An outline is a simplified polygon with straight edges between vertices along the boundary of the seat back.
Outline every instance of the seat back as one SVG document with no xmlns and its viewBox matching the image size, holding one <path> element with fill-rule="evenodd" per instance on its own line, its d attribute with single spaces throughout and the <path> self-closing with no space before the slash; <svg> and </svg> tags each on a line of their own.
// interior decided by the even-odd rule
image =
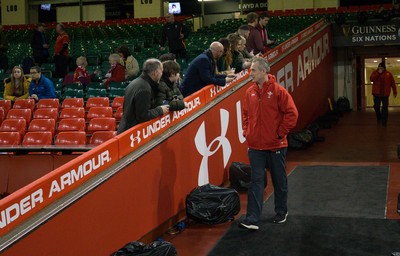
<svg viewBox="0 0 400 256">
<path fill-rule="evenodd" d="M 92 145 L 99 145 L 103 143 L 116 136 L 116 131 L 95 131 L 90 138 L 89 144 Z"/>
<path fill-rule="evenodd" d="M 89 133 L 93 133 L 95 131 L 115 131 L 116 129 L 116 122 L 115 118 L 92 118 L 89 123 L 88 126 L 87 130 Z"/>
<path fill-rule="evenodd" d="M 58 118 L 58 108 L 37 108 L 33 114 L 33 119 L 54 119 L 56 122 Z"/>
<path fill-rule="evenodd" d="M 60 105 L 59 100 L 60 99 L 54 98 L 50 99 L 40 99 L 37 104 L 37 109 L 44 108 L 56 108 L 58 109 Z"/>
<path fill-rule="evenodd" d="M 69 146 L 85 146 L 86 144 L 86 133 L 83 131 L 66 131 L 58 133 L 55 139 L 54 145 L 62 146 L 60 145 Z"/>
<path fill-rule="evenodd" d="M 123 107 L 124 99 L 124 97 L 115 97 L 112 102 L 111 107 L 112 105 L 113 110 L 117 110 L 119 107 Z"/>
<path fill-rule="evenodd" d="M 19 132 L 0 132 L 0 145 L 3 146 L 8 146 L 19 145 L 21 141 L 21 136 Z"/>
<path fill-rule="evenodd" d="M 70 118 L 85 118 L 85 109 L 82 107 L 74 107 L 72 108 L 65 108 L 61 110 L 59 118 L 61 119 Z"/>
<path fill-rule="evenodd" d="M 50 131 L 54 137 L 56 121 L 53 119 L 33 119 L 30 123 L 29 125 L 28 132 L 35 131 Z"/>
<path fill-rule="evenodd" d="M 13 108 L 9 110 L 7 114 L 7 119 L 21 119 L 21 118 L 25 119 L 27 124 L 31 121 L 32 115 L 32 110 L 30 109 L 24 108 L 26 109 L 15 109 Z"/>
<path fill-rule="evenodd" d="M 84 99 L 82 98 L 67 98 L 63 100 L 61 108 L 75 108 L 84 107 Z"/>
<path fill-rule="evenodd" d="M 113 115 L 116 120 L 119 121 L 121 120 L 123 113 L 123 108 L 121 107 L 119 107 L 114 114 L 115 115 Z"/>
<path fill-rule="evenodd" d="M 102 117 L 112 117 L 113 113 L 112 108 L 110 107 L 91 107 L 88 111 L 86 119 L 89 120 L 93 118 Z"/>
<path fill-rule="evenodd" d="M 22 145 L 29 146 L 36 146 L 51 145 L 52 143 L 53 136 L 51 132 L 49 131 L 34 131 L 30 132 L 27 132 L 24 137 L 22 143 Z"/>
<path fill-rule="evenodd" d="M 18 99 L 14 102 L 13 107 L 13 109 L 30 109 L 32 113 L 35 108 L 35 100 L 33 99 Z"/>
<path fill-rule="evenodd" d="M 90 109 L 92 107 L 108 107 L 110 106 L 109 99 L 108 97 L 97 97 L 95 98 L 88 98 L 88 99 L 86 103 L 86 107 L 85 105 L 86 110 Z"/>
<path fill-rule="evenodd" d="M 66 119 L 61 119 L 57 128 L 57 131 L 58 133 L 64 131 L 85 131 L 86 124 L 85 123 L 85 119 L 83 118 L 64 118 Z"/>
<path fill-rule="evenodd" d="M 4 131 L 10 132 L 12 131 L 20 133 L 21 138 L 23 137 L 26 131 L 27 123 L 26 125 L 26 120 L 21 118 L 22 119 L 5 119 L 2 123 L 0 127 L 0 131 Z"/>
<path fill-rule="evenodd" d="M 11 100 L 0 100 L 0 108 L 3 108 L 5 113 L 6 116 L 8 112 L 12 107 L 12 103 Z"/>
</svg>

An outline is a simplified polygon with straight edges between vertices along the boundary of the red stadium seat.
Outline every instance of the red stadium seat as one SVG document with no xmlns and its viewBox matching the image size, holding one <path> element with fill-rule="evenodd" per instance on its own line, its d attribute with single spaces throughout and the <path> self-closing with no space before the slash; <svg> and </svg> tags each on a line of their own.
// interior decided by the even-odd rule
<svg viewBox="0 0 400 256">
<path fill-rule="evenodd" d="M 102 117 L 111 117 L 113 116 L 113 112 L 111 107 L 91 107 L 88 111 L 86 119 L 89 120 L 93 118 Z"/>
<path fill-rule="evenodd" d="M 84 107 L 84 99 L 82 98 L 67 98 L 63 100 L 61 108 L 73 108 Z"/>
<path fill-rule="evenodd" d="M 89 144 L 92 145 L 99 145 L 112 138 L 116 136 L 116 131 L 95 131 L 90 138 Z"/>
<path fill-rule="evenodd" d="M 13 109 L 15 108 L 8 110 L 7 118 L 5 119 L 20 119 L 22 118 L 26 120 L 26 125 L 27 123 L 28 125 L 32 118 L 32 113 L 31 109 Z"/>
<path fill-rule="evenodd" d="M 55 145 L 62 146 L 60 145 L 69 146 L 85 146 L 86 144 L 86 133 L 83 131 L 72 131 L 66 132 L 68 131 L 63 131 L 65 132 L 60 132 L 56 137 L 54 144 Z"/>
<path fill-rule="evenodd" d="M 36 119 L 46 119 L 44 118 L 50 119 L 54 119 L 56 122 L 58 118 L 58 108 L 39 108 L 38 110 L 37 108 L 33 115 L 33 118 Z"/>
<path fill-rule="evenodd" d="M 3 108 L 5 112 L 5 114 L 6 116 L 8 112 L 12 107 L 12 102 L 9 100 L 0 100 L 0 108 Z"/>
<path fill-rule="evenodd" d="M 82 107 L 74 107 L 72 108 L 65 108 L 61 110 L 59 119 L 72 118 L 85 118 L 85 109 Z"/>
<path fill-rule="evenodd" d="M 33 119 L 30 123 L 29 125 L 28 132 L 35 131 L 50 131 L 54 137 L 55 132 L 55 128 L 56 122 L 54 119 Z"/>
<path fill-rule="evenodd" d="M 92 133 L 96 131 L 115 131 L 116 129 L 116 122 L 115 118 L 94 118 L 90 120 L 90 121 L 87 129 L 88 133 Z"/>
<path fill-rule="evenodd" d="M 94 98 L 88 98 L 87 102 L 86 103 L 86 107 L 85 105 L 86 110 L 90 109 L 92 107 L 109 107 L 110 105 L 109 98 L 107 97 L 96 97 Z"/>
<path fill-rule="evenodd" d="M 114 114 L 114 118 L 118 121 L 120 121 L 122 117 L 123 113 L 123 108 L 121 107 L 119 107 Z"/>
<path fill-rule="evenodd" d="M 3 121 L 0 127 L 0 131 L 5 132 L 19 132 L 21 136 L 21 138 L 23 137 L 26 131 L 26 127 L 27 127 L 25 119 L 7 119 Z"/>
<path fill-rule="evenodd" d="M 60 105 L 59 101 L 60 100 L 55 98 L 53 99 L 42 99 L 38 101 L 37 105 L 37 109 L 44 108 L 56 108 L 58 109 Z"/>
<path fill-rule="evenodd" d="M 35 108 L 35 100 L 33 99 L 17 99 L 14 103 L 13 105 L 13 109 L 30 109 L 32 114 Z"/>
<path fill-rule="evenodd" d="M 1 123 L 5 118 L 5 110 L 2 108 L 0 108 L 0 125 Z"/>
<path fill-rule="evenodd" d="M 123 107 L 124 99 L 124 97 L 115 97 L 112 102 L 112 105 L 111 105 L 113 109 L 113 110 L 117 110 L 119 107 Z"/>
<path fill-rule="evenodd" d="M 53 137 L 51 132 L 47 131 L 38 131 L 34 132 L 27 132 L 24 137 L 22 143 L 22 145 L 27 146 L 35 146 L 52 145 L 52 141 Z"/>
<path fill-rule="evenodd" d="M 57 130 L 58 133 L 64 131 L 85 131 L 86 126 L 84 118 L 66 118 L 60 120 Z"/>
<path fill-rule="evenodd" d="M 21 141 L 21 136 L 19 132 L 0 132 L 0 146 L 8 146 L 19 145 Z"/>
</svg>

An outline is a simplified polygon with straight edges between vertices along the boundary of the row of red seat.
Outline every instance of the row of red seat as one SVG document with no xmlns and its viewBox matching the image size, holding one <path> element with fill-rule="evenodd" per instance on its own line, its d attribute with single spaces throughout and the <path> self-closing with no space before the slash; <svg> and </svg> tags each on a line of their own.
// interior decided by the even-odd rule
<svg viewBox="0 0 400 256">
<path fill-rule="evenodd" d="M 79 144 L 83 141 L 92 145 L 100 142 L 95 135 L 93 143 L 91 136 L 98 131 L 103 131 L 107 136 L 102 138 L 111 138 L 111 134 L 115 134 L 117 126 L 122 115 L 123 97 L 119 97 L 114 99 L 111 104 L 107 97 L 100 98 L 91 98 L 84 104 L 83 98 L 75 98 L 65 99 L 60 107 L 58 99 L 50 99 L 40 100 L 36 105 L 31 99 L 21 100 L 17 100 L 12 106 L 10 101 L 0 100 L 0 118 L 4 119 L 1 123 L 0 130 L 1 136 L 0 145 L 19 145 L 22 140 L 23 145 L 36 144 L 25 138 L 27 134 L 42 138 L 37 140 L 46 145 L 50 142 L 57 146 L 58 141 L 66 140 L 59 138 L 59 134 L 62 133 L 61 138 L 68 136 L 69 133 L 77 132 L 76 137 L 69 142 L 76 145 L 77 139 L 83 137 L 83 133 L 89 139 L 81 140 Z M 19 133 L 19 137 L 15 134 L 10 134 L 8 138 L 5 133 L 11 133 Z M 41 135 L 36 133 L 44 133 Z M 51 136 L 51 139 L 47 138 Z"/>
<path fill-rule="evenodd" d="M 97 131 L 92 134 L 92 136 L 88 137 L 85 131 L 66 131 L 58 133 L 54 138 L 50 131 L 28 131 L 22 138 L 20 132 L 10 131 L 8 132 L 0 132 L 0 146 L 14 146 L 18 145 L 29 146 L 48 146 L 52 145 L 61 146 L 95 146 L 99 145 L 108 140 L 116 136 L 116 131 Z M 23 139 L 21 144 L 21 138 Z"/>
</svg>

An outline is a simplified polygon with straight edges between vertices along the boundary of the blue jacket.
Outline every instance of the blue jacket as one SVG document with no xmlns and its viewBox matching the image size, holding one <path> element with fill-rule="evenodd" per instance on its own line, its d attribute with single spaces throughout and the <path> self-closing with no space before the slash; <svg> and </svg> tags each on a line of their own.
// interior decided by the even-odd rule
<svg viewBox="0 0 400 256">
<path fill-rule="evenodd" d="M 190 95 L 208 85 L 212 84 L 221 86 L 225 86 L 225 81 L 226 75 L 222 75 L 216 74 L 216 64 L 213 58 L 211 51 L 207 50 L 196 57 L 190 64 L 181 85 L 181 90 L 184 97 Z"/>
<path fill-rule="evenodd" d="M 55 90 L 52 81 L 45 77 L 42 74 L 37 84 L 36 81 L 32 80 L 29 87 L 29 96 L 33 95 L 31 94 L 35 94 L 38 96 L 38 100 L 42 99 L 51 98 L 57 98 Z"/>
</svg>

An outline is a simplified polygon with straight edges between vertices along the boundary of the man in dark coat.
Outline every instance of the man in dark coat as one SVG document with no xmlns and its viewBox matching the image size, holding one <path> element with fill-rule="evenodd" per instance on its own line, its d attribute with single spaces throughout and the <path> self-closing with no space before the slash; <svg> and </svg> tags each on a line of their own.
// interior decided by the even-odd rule
<svg viewBox="0 0 400 256">
<path fill-rule="evenodd" d="M 169 105 L 157 106 L 155 102 L 155 97 L 157 93 L 158 84 L 163 72 L 163 67 L 161 62 L 156 59 L 149 59 L 144 62 L 142 75 L 134 80 L 127 86 L 125 90 L 123 111 L 123 115 L 120 122 L 117 133 L 119 134 L 125 131 L 139 123 L 145 122 L 169 112 Z"/>
<path fill-rule="evenodd" d="M 208 85 L 212 84 L 220 86 L 225 86 L 226 83 L 231 82 L 234 78 L 234 76 L 227 76 L 224 74 L 216 74 L 216 62 L 222 55 L 224 51 L 224 48 L 222 44 L 218 42 L 213 42 L 208 50 L 196 57 L 191 63 L 186 73 L 183 81 L 181 85 L 181 90 L 184 97 L 188 96 Z"/>
<path fill-rule="evenodd" d="M 187 39 L 189 32 L 185 26 L 181 23 L 176 21 L 173 14 L 167 14 L 166 17 L 167 23 L 164 25 L 162 33 L 161 42 L 160 41 L 161 50 L 164 50 L 164 44 L 168 41 L 169 52 L 175 54 L 177 58 L 187 58 L 185 40 Z"/>
<path fill-rule="evenodd" d="M 45 26 L 43 23 L 39 23 L 34 31 L 31 41 L 31 46 L 35 63 L 39 66 L 46 62 L 49 56 L 49 44 L 48 40 L 44 34 Z"/>
</svg>

